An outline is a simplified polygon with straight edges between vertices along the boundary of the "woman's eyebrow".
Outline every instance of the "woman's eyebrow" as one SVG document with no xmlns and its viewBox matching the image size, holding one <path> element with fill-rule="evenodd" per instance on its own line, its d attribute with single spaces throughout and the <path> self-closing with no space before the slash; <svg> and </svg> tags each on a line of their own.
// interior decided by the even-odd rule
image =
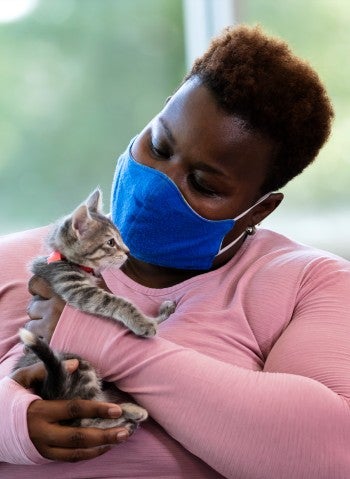
<svg viewBox="0 0 350 479">
<path fill-rule="evenodd" d="M 211 174 L 225 178 L 227 177 L 227 174 L 222 170 L 218 168 L 212 166 L 204 162 L 200 161 L 199 161 L 194 164 L 194 166 L 199 170 L 204 171 Z"/>
<path fill-rule="evenodd" d="M 194 166 L 199 170 L 201 170 L 211 174 L 225 178 L 227 177 L 227 173 L 224 171 L 218 168 L 216 168 L 204 162 L 199 160 L 200 161 L 195 161 Z M 172 133 L 171 129 L 164 118 L 160 116 L 159 115 L 157 119 L 164 130 L 166 136 L 170 144 L 176 145 L 176 141 Z"/>
<path fill-rule="evenodd" d="M 168 139 L 170 143 L 175 144 L 176 144 L 176 141 L 173 135 L 171 130 L 166 121 L 161 115 L 160 117 L 159 115 L 158 120 L 162 126 Z"/>
</svg>

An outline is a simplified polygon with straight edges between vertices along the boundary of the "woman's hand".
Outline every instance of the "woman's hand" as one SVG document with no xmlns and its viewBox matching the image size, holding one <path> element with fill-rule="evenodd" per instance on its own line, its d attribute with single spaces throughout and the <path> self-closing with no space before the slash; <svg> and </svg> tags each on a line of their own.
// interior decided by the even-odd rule
<svg viewBox="0 0 350 479">
<path fill-rule="evenodd" d="M 32 321 L 26 323 L 25 328 L 29 330 L 36 335 L 43 337 L 49 344 L 51 338 L 66 303 L 57 295 L 53 292 L 49 284 L 41 278 L 37 276 L 33 276 L 30 280 L 28 286 L 28 290 L 33 296 L 27 308 L 27 312 Z"/>
<path fill-rule="evenodd" d="M 34 334 L 42 337 L 49 343 L 64 307 L 66 303 L 57 295 L 52 290 L 48 282 L 37 276 L 33 276 L 29 281 L 28 285 L 28 289 L 32 297 L 27 309 L 27 313 L 32 320 L 26 323 L 25 328 L 32 332 Z M 102 277 L 98 281 L 98 287 L 110 291 L 107 286 Z"/>
<path fill-rule="evenodd" d="M 72 462 L 94 458 L 108 451 L 112 445 L 124 442 L 129 436 L 127 429 L 118 427 L 109 429 L 85 428 L 72 427 L 60 424 L 60 422 L 77 418 L 92 418 L 96 417 L 107 418 L 118 418 L 122 412 L 119 406 L 115 404 L 75 399 L 77 400 L 36 400 L 31 403 L 27 411 L 28 430 L 30 438 L 39 453 L 47 459 Z M 46 372 L 42 363 L 37 363 L 31 366 L 19 369 L 12 374 L 11 378 L 27 389 L 34 381 L 41 380 L 45 377 Z M 74 359 L 65 362 L 67 370 L 73 372 L 78 366 L 78 361 Z"/>
</svg>

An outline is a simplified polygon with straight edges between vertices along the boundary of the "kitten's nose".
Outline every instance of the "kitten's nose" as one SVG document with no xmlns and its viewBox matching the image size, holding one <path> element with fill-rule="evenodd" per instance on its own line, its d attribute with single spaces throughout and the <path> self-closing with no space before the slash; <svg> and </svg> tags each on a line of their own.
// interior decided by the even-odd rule
<svg viewBox="0 0 350 479">
<path fill-rule="evenodd" d="M 126 255 L 129 255 L 130 251 L 129 249 L 122 240 L 121 237 L 118 242 L 118 247 L 120 251 Z"/>
</svg>

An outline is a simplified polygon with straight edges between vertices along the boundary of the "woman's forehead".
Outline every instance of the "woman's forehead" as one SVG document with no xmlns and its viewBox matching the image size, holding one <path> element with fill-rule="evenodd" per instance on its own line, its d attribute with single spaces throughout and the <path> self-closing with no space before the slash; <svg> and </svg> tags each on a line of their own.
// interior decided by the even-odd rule
<svg viewBox="0 0 350 479">
<path fill-rule="evenodd" d="M 197 80 L 189 80 L 182 85 L 164 107 L 160 113 L 156 118 L 163 126 L 169 137 L 173 137 L 174 143 L 177 139 L 176 136 L 183 137 L 190 136 L 194 139 L 199 139 L 201 142 L 212 143 L 220 148 L 230 145 L 242 140 L 251 139 L 257 136 L 262 137 L 258 133 L 253 131 L 245 121 L 237 115 L 230 114 L 223 110 L 218 104 L 214 96 L 207 87 L 202 84 Z"/>
<path fill-rule="evenodd" d="M 182 154 L 188 157 L 226 169 L 232 166 L 238 174 L 240 169 L 245 176 L 246 169 L 253 169 L 258 173 L 266 174 L 266 166 L 270 161 L 274 147 L 273 143 L 257 132 L 247 127 L 246 123 L 238 116 L 228 114 L 219 107 L 212 93 L 198 81 L 188 81 L 181 87 L 167 103 L 164 108 L 152 123 L 154 131 L 172 145 L 180 149 Z"/>
</svg>

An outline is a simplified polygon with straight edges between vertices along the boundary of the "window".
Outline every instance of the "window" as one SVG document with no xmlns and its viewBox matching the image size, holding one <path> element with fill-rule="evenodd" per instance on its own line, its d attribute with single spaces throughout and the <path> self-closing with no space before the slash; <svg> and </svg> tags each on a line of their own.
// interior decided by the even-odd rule
<svg viewBox="0 0 350 479">
<path fill-rule="evenodd" d="M 99 184 L 104 192 L 105 211 L 108 211 L 110 190 L 116 159 L 126 147 L 129 141 L 159 110 L 165 100 L 178 84 L 185 72 L 181 0 L 135 0 L 129 1 L 101 0 L 38 0 L 32 11 L 14 21 L 0 22 L 1 55 L 0 60 L 0 208 L 0 234 L 45 224 L 69 212 Z M 24 0 L 13 2 L 21 4 Z"/>
</svg>

